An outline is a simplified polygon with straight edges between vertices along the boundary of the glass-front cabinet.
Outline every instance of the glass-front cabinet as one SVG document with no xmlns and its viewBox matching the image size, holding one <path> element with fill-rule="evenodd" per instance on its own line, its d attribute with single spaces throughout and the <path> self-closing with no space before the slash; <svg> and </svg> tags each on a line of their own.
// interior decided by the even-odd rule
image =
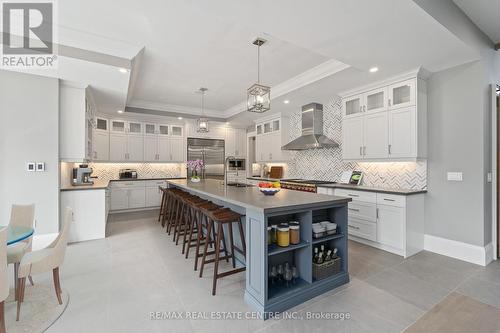
<svg viewBox="0 0 500 333">
<path fill-rule="evenodd" d="M 108 120 L 104 118 L 101 118 L 97 117 L 96 120 L 96 130 L 104 131 L 108 131 Z"/>
<path fill-rule="evenodd" d="M 363 112 L 377 112 L 386 110 L 388 101 L 387 96 L 387 87 L 376 89 L 365 93 L 365 99 L 364 97 L 365 104 L 363 107 Z"/>
<path fill-rule="evenodd" d="M 113 120 L 111 122 L 111 131 L 113 132 L 124 133 L 125 131 L 125 121 Z"/>
<path fill-rule="evenodd" d="M 169 125 L 160 124 L 159 126 L 158 124 L 158 134 L 162 136 L 169 135 L 170 133 Z"/>
<path fill-rule="evenodd" d="M 142 123 L 136 122 L 129 122 L 129 133 L 134 134 L 142 134 Z"/>
<path fill-rule="evenodd" d="M 183 127 L 181 126 L 172 125 L 171 128 L 171 135 L 174 136 L 179 137 L 183 136 Z"/>
<path fill-rule="evenodd" d="M 416 105 L 415 95 L 416 97 L 416 79 L 412 79 L 393 84 L 388 87 L 388 105 L 389 109 L 395 109 L 410 106 Z"/>
<path fill-rule="evenodd" d="M 156 125 L 157 124 L 152 124 L 146 123 L 144 126 L 144 134 L 148 136 L 155 135 L 157 134 Z"/>
<path fill-rule="evenodd" d="M 355 95 L 344 99 L 343 102 L 343 111 L 344 117 L 359 115 L 365 110 L 363 110 L 364 102 L 364 95 L 362 94 L 358 94 L 360 95 Z"/>
</svg>

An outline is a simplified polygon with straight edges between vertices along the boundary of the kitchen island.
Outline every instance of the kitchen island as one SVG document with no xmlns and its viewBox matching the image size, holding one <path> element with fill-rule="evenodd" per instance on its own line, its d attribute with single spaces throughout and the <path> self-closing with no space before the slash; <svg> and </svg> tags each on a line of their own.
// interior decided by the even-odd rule
<svg viewBox="0 0 500 333">
<path fill-rule="evenodd" d="M 257 187 L 241 187 L 225 186 L 219 180 L 206 180 L 196 183 L 185 180 L 167 180 L 169 186 L 176 187 L 229 208 L 244 215 L 245 235 L 247 246 L 246 258 L 238 258 L 241 264 L 246 264 L 246 282 L 245 301 L 266 316 L 276 312 L 281 312 L 337 287 L 349 282 L 347 246 L 347 205 L 350 198 L 287 190 L 282 190 L 273 196 L 267 196 L 261 193 Z M 313 247 L 318 247 L 323 244 L 327 248 L 337 248 L 340 259 L 340 270 L 332 275 L 316 280 L 313 275 Z M 296 220 L 300 225 L 300 243 L 286 247 L 280 247 L 275 244 L 268 245 L 268 226 Z M 268 277 L 270 268 L 287 262 L 298 267 L 299 277 L 294 284 L 287 286 L 281 283 L 271 283 Z M 312 224 L 327 220 L 337 223 L 337 233 L 316 239 L 312 235 Z M 240 239 L 237 234 L 234 239 Z"/>
</svg>

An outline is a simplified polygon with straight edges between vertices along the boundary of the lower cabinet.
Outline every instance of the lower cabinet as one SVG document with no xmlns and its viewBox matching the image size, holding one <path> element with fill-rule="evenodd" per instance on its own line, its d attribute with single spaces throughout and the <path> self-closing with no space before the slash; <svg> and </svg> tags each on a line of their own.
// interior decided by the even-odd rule
<svg viewBox="0 0 500 333">
<path fill-rule="evenodd" d="M 111 184 L 111 211 L 134 210 L 145 208 L 159 207 L 161 203 L 161 199 L 162 195 L 159 186 L 166 186 L 166 182 L 162 180 L 149 180 L 145 181 L 113 181 Z"/>
<path fill-rule="evenodd" d="M 423 250 L 424 234 L 424 194 L 400 195 L 336 188 L 325 188 L 319 187 L 317 193 L 348 197 L 352 199 L 348 206 L 348 233 L 350 239 L 390 252 L 406 257 L 410 256 Z"/>
</svg>

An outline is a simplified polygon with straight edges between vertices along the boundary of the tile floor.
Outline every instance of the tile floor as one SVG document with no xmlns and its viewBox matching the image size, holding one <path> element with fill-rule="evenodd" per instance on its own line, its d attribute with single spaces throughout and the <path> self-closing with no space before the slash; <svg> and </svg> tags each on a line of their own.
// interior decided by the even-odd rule
<svg viewBox="0 0 500 333">
<path fill-rule="evenodd" d="M 150 320 L 150 312 L 187 311 L 201 313 L 216 311 L 253 311 L 243 300 L 245 282 L 243 273 L 220 280 L 217 297 L 211 296 L 211 268 L 207 269 L 204 277 L 200 280 L 193 270 L 193 259 L 185 260 L 179 250 L 156 222 L 157 211 L 111 215 L 108 225 L 108 237 L 104 240 L 84 242 L 70 245 L 61 272 L 62 286 L 70 293 L 70 303 L 65 313 L 47 332 L 51 333 L 82 332 L 285 332 L 399 332 L 405 330 L 435 306 L 453 293 L 471 297 L 480 304 L 485 304 L 500 308 L 500 263 L 495 263 L 482 267 L 431 253 L 423 252 L 405 260 L 400 257 L 353 242 L 349 243 L 349 258 L 351 282 L 347 285 L 320 296 L 293 309 L 301 314 L 320 312 L 348 312 L 352 318 L 345 320 L 307 320 L 277 319 L 265 321 L 257 320 L 215 320 L 191 319 Z M 51 284 L 51 276 L 36 277 L 36 282 Z"/>
</svg>

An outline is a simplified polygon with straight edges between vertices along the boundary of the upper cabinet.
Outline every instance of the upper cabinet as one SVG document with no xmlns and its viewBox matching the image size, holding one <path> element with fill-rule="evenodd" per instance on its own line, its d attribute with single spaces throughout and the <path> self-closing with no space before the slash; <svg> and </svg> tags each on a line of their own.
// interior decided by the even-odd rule
<svg viewBox="0 0 500 333">
<path fill-rule="evenodd" d="M 427 107 L 426 82 L 415 73 L 413 77 L 408 75 L 379 85 L 373 85 L 365 90 L 360 90 L 343 94 L 342 110 L 343 116 L 343 160 L 399 161 L 408 161 L 426 158 L 427 144 Z"/>
<path fill-rule="evenodd" d="M 266 163 L 267 162 L 286 162 L 289 157 L 289 153 L 280 148 L 289 141 L 288 132 L 288 118 L 282 117 L 279 115 L 274 115 L 271 117 L 261 119 L 255 124 L 256 134 L 256 162 Z"/>
<path fill-rule="evenodd" d="M 62 80 L 59 88 L 60 122 L 59 120 L 60 138 L 59 142 L 60 158 L 62 161 L 75 162 L 81 162 L 91 160 L 93 152 L 93 130 L 95 126 L 95 113 L 96 111 L 91 94 L 87 87 L 63 81 Z"/>
<path fill-rule="evenodd" d="M 173 162 L 185 162 L 184 151 L 185 144 L 184 135 L 184 129 L 183 125 L 164 124 L 126 120 L 114 119 L 109 120 L 103 117 L 96 117 L 95 120 L 96 125 L 93 132 L 94 139 L 92 160 L 99 161 L 124 162 L 160 162 L 164 163 Z"/>
<path fill-rule="evenodd" d="M 232 156 L 240 158 L 246 158 L 246 144 L 247 142 L 246 129 L 234 128 L 229 128 L 229 126 L 226 130 L 225 147 L 225 153 L 226 157 L 228 156 Z"/>
</svg>

